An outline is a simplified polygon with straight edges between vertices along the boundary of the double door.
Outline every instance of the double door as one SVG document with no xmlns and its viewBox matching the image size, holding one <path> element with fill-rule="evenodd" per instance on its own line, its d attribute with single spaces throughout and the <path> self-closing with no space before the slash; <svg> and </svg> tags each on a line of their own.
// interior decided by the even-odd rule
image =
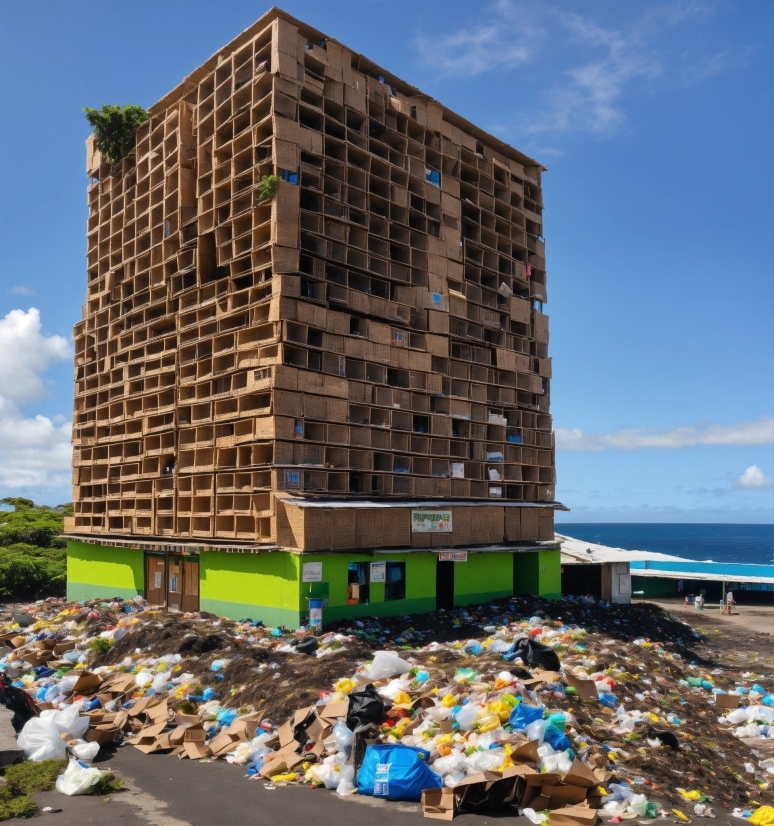
<svg viewBox="0 0 774 826">
<path fill-rule="evenodd" d="M 145 597 L 151 605 L 165 606 L 169 611 L 195 612 L 199 610 L 199 557 L 191 557 L 178 554 L 149 553 L 145 556 L 146 590 Z"/>
</svg>

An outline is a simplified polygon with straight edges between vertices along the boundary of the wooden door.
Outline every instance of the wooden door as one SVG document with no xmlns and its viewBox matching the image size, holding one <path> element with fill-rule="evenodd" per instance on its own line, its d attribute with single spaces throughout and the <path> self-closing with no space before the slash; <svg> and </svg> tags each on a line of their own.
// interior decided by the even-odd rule
<svg viewBox="0 0 774 826">
<path fill-rule="evenodd" d="M 146 579 L 145 598 L 152 605 L 163 605 L 165 602 L 165 582 L 166 578 L 165 561 L 165 557 L 151 554 L 146 554 Z"/>
<path fill-rule="evenodd" d="M 167 606 L 169 611 L 180 611 L 182 602 L 183 579 L 182 572 L 182 557 L 176 556 L 170 556 L 168 560 L 168 591 Z"/>
<path fill-rule="evenodd" d="M 199 559 L 183 558 L 183 579 L 182 610 L 189 612 L 199 612 Z"/>
</svg>

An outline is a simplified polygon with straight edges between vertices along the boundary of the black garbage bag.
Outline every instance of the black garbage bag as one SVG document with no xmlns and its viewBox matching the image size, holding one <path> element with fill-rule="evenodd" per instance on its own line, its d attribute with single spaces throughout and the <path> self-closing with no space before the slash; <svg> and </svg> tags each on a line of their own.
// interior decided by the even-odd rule
<svg viewBox="0 0 774 826">
<path fill-rule="evenodd" d="M 346 722 L 349 729 L 353 731 L 359 727 L 381 723 L 385 713 L 392 705 L 385 702 L 375 689 L 374 685 L 370 683 L 360 690 L 353 690 L 348 696 L 349 704 Z"/>
<path fill-rule="evenodd" d="M 521 638 L 515 642 L 504 658 L 509 660 L 520 658 L 529 666 L 539 666 L 548 671 L 561 671 L 561 666 L 558 656 L 554 650 L 547 646 L 530 638 Z"/>
<path fill-rule="evenodd" d="M 653 738 L 657 738 L 661 741 L 663 745 L 667 746 L 673 750 L 678 751 L 680 750 L 680 744 L 676 736 L 673 732 L 648 729 L 648 737 Z"/>
<path fill-rule="evenodd" d="M 312 637 L 306 637 L 298 642 L 295 646 L 295 649 L 300 653 L 311 655 L 319 649 L 319 644 L 316 638 Z"/>
</svg>

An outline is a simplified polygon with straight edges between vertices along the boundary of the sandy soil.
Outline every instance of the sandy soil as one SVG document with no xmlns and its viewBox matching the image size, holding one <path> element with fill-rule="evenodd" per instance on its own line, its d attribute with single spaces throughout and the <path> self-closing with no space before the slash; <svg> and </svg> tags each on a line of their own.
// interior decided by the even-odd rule
<svg viewBox="0 0 774 826">
<path fill-rule="evenodd" d="M 731 615 L 719 614 L 718 604 L 706 604 L 703 611 L 698 611 L 692 606 L 685 608 L 682 600 L 676 599 L 632 599 L 633 603 L 653 603 L 685 620 L 695 627 L 705 626 L 714 629 L 723 627 L 730 628 L 736 626 L 747 630 L 774 635 L 774 606 L 739 606 L 734 609 L 735 613 Z"/>
</svg>

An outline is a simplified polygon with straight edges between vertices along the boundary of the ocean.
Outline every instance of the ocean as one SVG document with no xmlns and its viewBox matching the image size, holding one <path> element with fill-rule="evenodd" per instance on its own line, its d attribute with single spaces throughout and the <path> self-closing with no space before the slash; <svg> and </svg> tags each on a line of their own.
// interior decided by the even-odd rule
<svg viewBox="0 0 774 826">
<path fill-rule="evenodd" d="M 689 524 L 657 523 L 574 523 L 556 522 L 556 529 L 558 533 L 598 544 L 630 550 L 644 550 L 671 554 L 699 561 L 756 564 L 774 564 L 774 524 Z"/>
</svg>

